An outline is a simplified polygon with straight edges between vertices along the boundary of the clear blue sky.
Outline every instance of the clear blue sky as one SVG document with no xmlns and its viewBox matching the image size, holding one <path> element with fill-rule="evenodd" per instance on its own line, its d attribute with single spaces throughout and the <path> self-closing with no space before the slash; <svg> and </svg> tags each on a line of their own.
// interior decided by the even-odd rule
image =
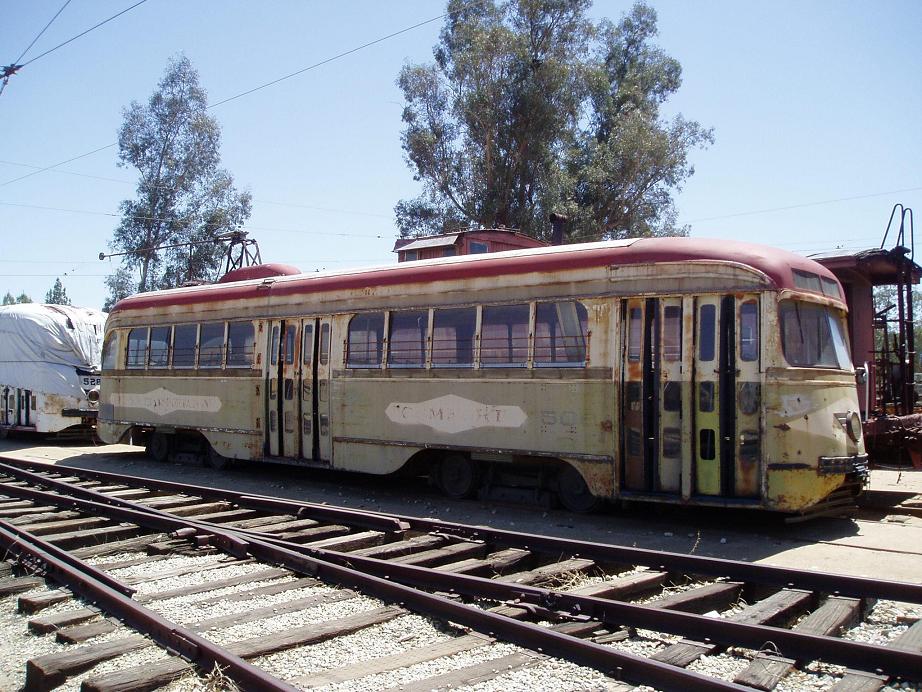
<svg viewBox="0 0 922 692">
<path fill-rule="evenodd" d="M 879 245 L 893 203 L 917 207 L 922 244 L 922 54 L 915 45 L 922 22 L 922 3 L 917 0 L 774 2 L 653 0 L 659 16 L 660 45 L 682 63 L 684 84 L 666 109 L 715 128 L 716 144 L 691 156 L 697 172 L 676 199 L 681 223 L 690 223 L 693 235 L 763 242 L 804 253 L 840 247 L 861 248 Z M 134 196 L 133 171 L 117 167 L 114 147 L 17 182 L 15 178 L 115 142 L 123 108 L 133 100 L 147 101 L 171 57 L 183 51 L 196 67 L 213 103 L 444 13 L 443 1 L 372 1 L 149 0 L 123 16 L 21 69 L 0 97 L 0 293 L 24 291 L 39 301 L 60 275 L 74 304 L 99 307 L 105 298 L 103 275 L 115 268 L 97 259 L 116 227 L 119 201 Z M 254 197 L 254 212 L 247 227 L 260 244 L 264 261 L 290 262 L 308 271 L 394 262 L 393 204 L 418 192 L 400 148 L 402 98 L 394 82 L 403 63 L 429 61 L 442 21 L 436 21 L 211 110 L 223 127 L 223 164 Z M 14 61 L 65 0 L 5 3 L 0 31 L 0 65 Z M 25 62 L 125 8 L 136 0 L 73 0 L 21 62 Z M 597 0 L 592 14 L 617 20 L 631 3 Z"/>
</svg>

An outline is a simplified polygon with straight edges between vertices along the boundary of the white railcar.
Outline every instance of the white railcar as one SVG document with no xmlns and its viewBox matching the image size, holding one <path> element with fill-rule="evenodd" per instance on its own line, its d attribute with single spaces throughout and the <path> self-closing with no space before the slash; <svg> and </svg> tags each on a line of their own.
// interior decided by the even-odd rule
<svg viewBox="0 0 922 692">
<path fill-rule="evenodd" d="M 101 380 L 100 369 L 100 355 L 106 313 L 88 308 L 28 303 L 0 307 L 0 435 L 12 430 L 42 433 L 58 433 L 62 431 L 90 432 L 95 426 Z"/>
</svg>

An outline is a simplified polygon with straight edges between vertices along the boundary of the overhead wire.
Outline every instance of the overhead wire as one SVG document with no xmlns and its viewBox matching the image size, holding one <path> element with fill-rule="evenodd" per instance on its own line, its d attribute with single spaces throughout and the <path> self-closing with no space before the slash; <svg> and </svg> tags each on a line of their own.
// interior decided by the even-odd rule
<svg viewBox="0 0 922 692">
<path fill-rule="evenodd" d="M 207 106 L 208 109 L 214 108 L 314 69 L 420 27 L 445 18 L 485 2 L 485 0 L 474 0 L 458 9 L 418 23 L 376 39 L 313 64 L 284 76 L 232 96 Z M 113 147 L 118 143 L 111 143 L 87 153 L 76 156 L 64 161 L 48 166 L 19 177 L 2 182 L 0 186 L 5 186 L 34 176 L 74 161 Z M 121 15 L 146 1 L 141 1 L 123 11 Z M 45 55 L 50 51 L 30 60 L 28 64 Z M 79 37 L 75 36 L 63 45 Z M 57 50 L 58 46 L 51 50 Z"/>
<path fill-rule="evenodd" d="M 110 22 L 142 4 L 148 0 L 139 0 L 139 1 L 114 15 L 100 22 L 65 41 L 51 48 L 22 64 L 20 67 L 25 67 L 78 39 Z"/>
<path fill-rule="evenodd" d="M 57 18 L 70 3 L 72 0 L 66 0 L 59 10 L 54 15 L 23 51 L 21 55 L 13 62 L 13 65 L 18 65 L 25 56 L 38 40 Z"/>
<path fill-rule="evenodd" d="M 276 232 L 334 236 L 339 237 L 379 239 L 390 238 L 392 237 L 380 234 L 360 234 L 310 230 L 306 229 L 291 229 L 272 227 L 246 225 L 240 230 L 254 230 Z M 5 206 L 58 212 L 111 217 L 115 218 L 127 218 L 123 215 L 118 213 L 92 210 L 86 210 L 4 201 L 0 201 L 0 206 Z M 138 221 L 177 222 L 182 221 L 184 217 L 168 218 L 154 217 L 143 215 L 129 215 L 128 217 Z"/>
</svg>

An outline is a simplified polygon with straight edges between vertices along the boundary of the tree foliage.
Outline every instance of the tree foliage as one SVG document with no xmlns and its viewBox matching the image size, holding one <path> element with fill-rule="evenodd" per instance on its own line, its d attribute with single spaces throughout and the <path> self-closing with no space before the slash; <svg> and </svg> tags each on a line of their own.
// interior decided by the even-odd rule
<svg viewBox="0 0 922 692">
<path fill-rule="evenodd" d="M 46 293 L 44 302 L 47 304 L 66 305 L 72 305 L 71 301 L 66 294 L 66 290 L 58 276 L 52 288 Z"/>
<path fill-rule="evenodd" d="M 400 201 L 395 209 L 401 236 L 435 233 L 467 225 L 515 227 L 540 238 L 549 234 L 548 216 L 553 210 L 569 216 L 571 240 L 676 234 L 673 195 L 693 172 L 687 153 L 712 141 L 711 131 L 679 115 L 667 121 L 660 112 L 662 104 L 681 86 L 681 65 L 653 43 L 657 33 L 655 10 L 639 2 L 618 23 L 590 21 L 586 16 L 590 0 L 488 0 L 476 3 L 449 0 L 447 17 L 431 64 L 404 66 L 397 83 L 405 96 L 403 146 L 408 164 L 423 187 L 419 198 Z"/>
<path fill-rule="evenodd" d="M 23 292 L 19 294 L 19 296 L 14 297 L 12 293 L 8 291 L 4 296 L 2 300 L 2 305 L 11 305 L 16 304 L 31 303 L 33 302 L 31 298 Z"/>
<path fill-rule="evenodd" d="M 118 135 L 119 165 L 138 169 L 138 180 L 135 199 L 121 202 L 122 219 L 110 244 L 113 250 L 126 253 L 120 269 L 106 280 L 110 293 L 106 303 L 108 307 L 125 295 L 126 279 L 137 273 L 134 290 L 142 291 L 179 286 L 186 282 L 210 280 L 220 263 L 224 248 L 212 241 L 216 235 L 238 229 L 251 214 L 250 192 L 237 192 L 230 173 L 220 168 L 220 126 L 207 112 L 207 96 L 190 61 L 183 56 L 171 61 L 162 80 L 145 106 L 135 102 L 123 111 L 124 119 Z M 154 249 L 162 246 L 203 242 L 192 247 Z"/>
</svg>

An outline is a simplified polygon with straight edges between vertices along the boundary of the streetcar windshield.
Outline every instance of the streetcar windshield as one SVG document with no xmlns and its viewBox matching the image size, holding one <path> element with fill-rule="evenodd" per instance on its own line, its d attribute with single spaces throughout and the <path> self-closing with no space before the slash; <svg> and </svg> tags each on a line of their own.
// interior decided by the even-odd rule
<svg viewBox="0 0 922 692">
<path fill-rule="evenodd" d="M 851 369 L 852 366 L 839 312 L 829 307 L 803 301 L 785 300 L 780 303 L 780 318 L 783 354 L 791 366 Z"/>
</svg>

